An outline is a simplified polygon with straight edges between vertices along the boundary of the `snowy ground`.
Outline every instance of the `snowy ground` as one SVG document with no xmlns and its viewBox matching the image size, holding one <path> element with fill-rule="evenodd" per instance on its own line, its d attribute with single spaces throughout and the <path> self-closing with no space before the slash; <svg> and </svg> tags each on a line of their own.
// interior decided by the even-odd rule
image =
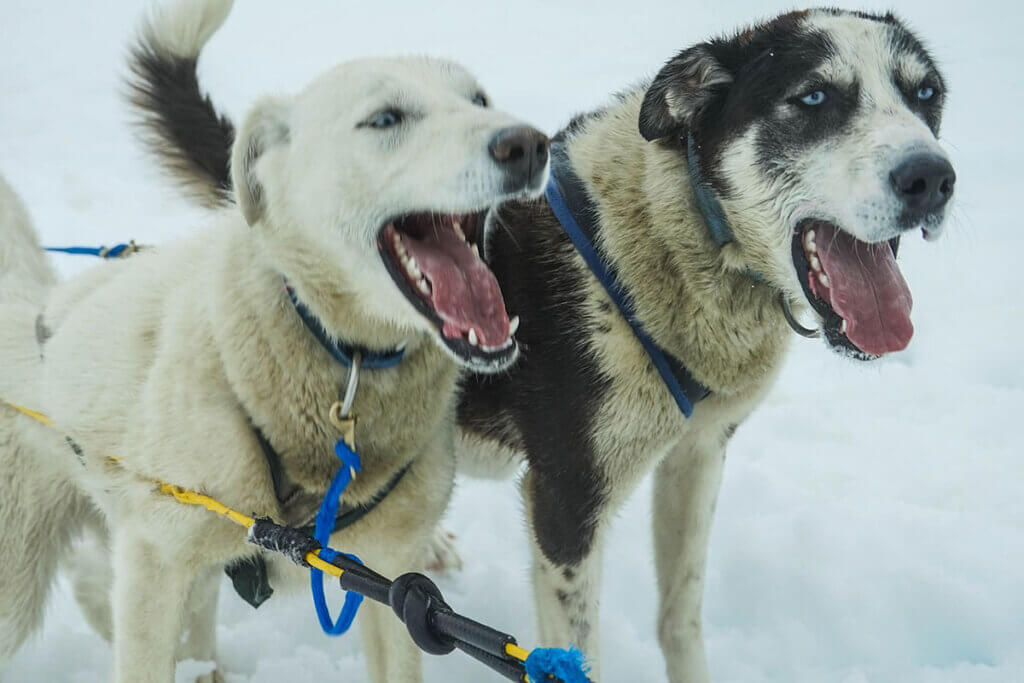
<svg viewBox="0 0 1024 683">
<path fill-rule="evenodd" d="M 1014 424 L 1024 401 L 1024 369 L 1019 361 L 1024 326 L 1013 255 L 1024 249 L 1019 206 L 1021 181 L 1019 116 L 1024 100 L 1018 29 L 1024 14 L 1016 3 L 939 3 L 915 0 L 900 7 L 943 62 L 952 89 L 943 132 L 959 171 L 957 218 L 941 244 L 905 239 L 901 264 L 914 293 L 916 336 L 908 352 L 868 367 L 839 360 L 814 342 L 798 341 L 773 396 L 734 437 L 712 541 L 704 621 L 712 669 L 718 681 L 987 683 L 1024 680 L 1024 496 L 1024 441 Z M 488 3 L 463 1 L 375 3 L 249 0 L 242 2 L 209 49 L 202 66 L 204 82 L 236 118 L 261 93 L 292 90 L 335 62 L 359 55 L 422 52 L 451 56 L 473 67 L 499 104 L 553 131 L 578 110 L 601 103 L 608 93 L 655 71 L 676 49 L 788 7 L 764 2 L 542 2 Z M 185 204 L 143 157 L 126 124 L 126 108 L 119 96 L 125 43 L 143 5 L 136 0 L 50 3 L 4 0 L 0 39 L 0 171 L 23 194 L 47 243 L 164 242 L 201 226 L 202 213 Z M 514 484 L 463 481 L 448 518 L 460 535 L 466 570 L 442 583 L 453 604 L 532 643 L 535 633 L 528 595 L 526 538 Z M 221 598 L 220 648 L 230 682 L 366 681 L 357 635 L 332 643 L 319 633 L 307 598 L 273 601 L 255 613 L 226 590 Z M 649 537 L 649 486 L 645 484 L 621 514 L 609 544 L 602 608 L 605 680 L 646 682 L 665 680 L 654 634 L 655 590 Z M 87 629 L 63 582 L 53 600 L 45 630 L 0 675 L 5 680 L 92 683 L 108 679 L 110 648 Z M 454 656 L 427 662 L 428 681 L 484 681 L 481 669 Z M 68 259 L 58 262 L 65 274 L 93 264 Z"/>
</svg>

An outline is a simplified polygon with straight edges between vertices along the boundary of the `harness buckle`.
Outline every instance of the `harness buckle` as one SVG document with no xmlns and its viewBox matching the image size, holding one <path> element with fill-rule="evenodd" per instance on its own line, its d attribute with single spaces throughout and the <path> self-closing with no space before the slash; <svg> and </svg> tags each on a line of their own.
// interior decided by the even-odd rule
<svg viewBox="0 0 1024 683">
<path fill-rule="evenodd" d="M 329 412 L 329 417 L 330 421 L 334 427 L 341 431 L 342 438 L 351 449 L 355 450 L 355 430 L 357 419 L 355 415 L 344 416 L 343 411 L 343 405 L 341 401 L 335 401 L 332 405 Z"/>
</svg>

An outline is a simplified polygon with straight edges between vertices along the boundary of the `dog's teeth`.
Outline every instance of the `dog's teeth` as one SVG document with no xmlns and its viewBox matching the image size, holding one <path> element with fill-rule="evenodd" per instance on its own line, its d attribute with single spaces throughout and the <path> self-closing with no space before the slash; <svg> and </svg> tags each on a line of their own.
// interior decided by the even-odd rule
<svg viewBox="0 0 1024 683">
<path fill-rule="evenodd" d="M 819 259 L 815 256 L 810 256 L 810 263 L 812 268 L 817 271 L 821 271 L 821 265 Z"/>
<path fill-rule="evenodd" d="M 461 228 L 461 224 L 457 219 L 453 223 L 453 228 L 458 237 L 463 241 L 466 241 L 466 236 Z"/>
<path fill-rule="evenodd" d="M 803 243 L 804 247 L 807 252 L 812 254 L 816 252 L 815 233 L 813 230 L 809 230 L 804 236 Z"/>
<path fill-rule="evenodd" d="M 820 272 L 818 277 L 823 285 L 828 288 L 830 287 L 829 277 L 823 272 Z"/>
<path fill-rule="evenodd" d="M 468 335 L 468 340 L 471 345 L 476 346 L 478 345 L 478 337 L 474 328 L 470 328 Z"/>
<path fill-rule="evenodd" d="M 430 289 L 425 279 L 421 278 L 418 282 L 418 287 L 421 292 L 427 295 L 431 294 L 430 293 Z"/>
<path fill-rule="evenodd" d="M 477 244 L 473 244 L 472 243 L 471 248 L 475 256 L 478 258 L 480 257 L 478 246 Z"/>
<path fill-rule="evenodd" d="M 847 330 L 847 321 L 843 318 L 840 329 L 841 333 L 846 334 Z"/>
<path fill-rule="evenodd" d="M 509 336 L 514 335 L 518 329 L 520 322 L 520 316 L 514 316 L 510 321 L 510 329 Z"/>
</svg>

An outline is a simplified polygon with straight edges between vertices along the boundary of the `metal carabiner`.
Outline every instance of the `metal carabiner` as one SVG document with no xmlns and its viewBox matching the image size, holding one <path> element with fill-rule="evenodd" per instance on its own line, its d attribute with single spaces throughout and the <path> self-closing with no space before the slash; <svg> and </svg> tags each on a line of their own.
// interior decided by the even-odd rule
<svg viewBox="0 0 1024 683">
<path fill-rule="evenodd" d="M 352 358 L 352 364 L 349 371 L 345 392 L 341 401 L 335 401 L 331 406 L 329 413 L 329 418 L 332 424 L 342 432 L 342 438 L 351 449 L 355 451 L 355 433 L 356 417 L 351 413 L 358 386 L 362 355 L 360 351 L 354 351 Z"/>
</svg>

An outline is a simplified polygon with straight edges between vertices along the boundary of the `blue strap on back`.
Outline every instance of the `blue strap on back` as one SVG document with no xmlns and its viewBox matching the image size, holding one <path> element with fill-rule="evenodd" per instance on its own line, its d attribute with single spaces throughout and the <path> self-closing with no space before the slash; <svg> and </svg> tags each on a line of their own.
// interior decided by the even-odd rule
<svg viewBox="0 0 1024 683">
<path fill-rule="evenodd" d="M 329 540 L 337 515 L 341 496 L 354 475 L 361 470 L 361 461 L 357 453 L 350 448 L 343 439 L 339 439 L 335 446 L 335 452 L 341 462 L 341 466 L 332 481 L 316 515 L 314 536 L 321 546 L 319 556 L 330 563 L 339 553 L 328 548 Z M 332 621 L 325 597 L 323 571 L 313 568 L 310 575 L 313 600 L 317 616 L 322 629 L 327 635 L 338 636 L 344 634 L 351 627 L 364 597 L 356 592 L 346 592 L 345 600 L 337 621 Z M 344 555 L 362 565 L 361 560 L 353 555 Z"/>
<path fill-rule="evenodd" d="M 86 247 L 82 246 L 62 247 L 44 247 L 44 251 L 64 253 L 75 255 L 86 255 L 104 258 L 115 258 L 122 255 L 125 250 L 129 249 L 133 245 L 125 243 L 122 243 L 109 248 L 105 247 Z"/>
<path fill-rule="evenodd" d="M 693 400 L 699 400 L 711 392 L 696 381 L 678 361 L 671 362 L 664 351 L 654 342 L 638 319 L 633 304 L 613 269 L 605 263 L 591 240 L 578 223 L 562 192 L 560 175 L 564 177 L 573 173 L 563 149 L 553 146 L 551 177 L 546 190 L 546 198 L 562 227 L 591 271 L 615 304 L 648 355 L 681 412 L 688 418 L 692 416 L 693 404 L 676 375 L 684 378 L 695 393 Z"/>
</svg>

